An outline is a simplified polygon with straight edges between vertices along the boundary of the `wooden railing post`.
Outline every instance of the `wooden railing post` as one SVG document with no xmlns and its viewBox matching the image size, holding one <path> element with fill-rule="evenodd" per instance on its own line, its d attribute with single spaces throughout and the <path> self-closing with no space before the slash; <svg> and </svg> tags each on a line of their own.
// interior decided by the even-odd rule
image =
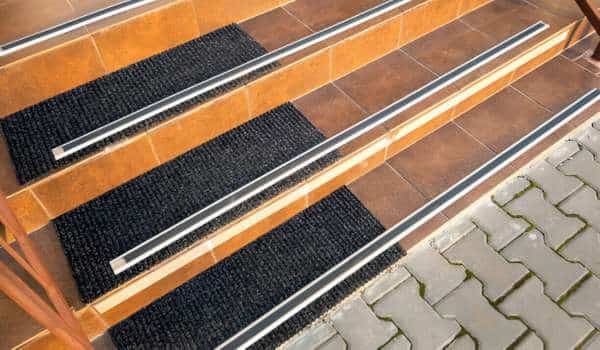
<svg viewBox="0 0 600 350">
<path fill-rule="evenodd" d="M 575 0 L 575 1 L 582 11 L 598 35 L 600 35 L 600 12 L 596 7 L 591 4 L 590 0 Z M 595 60 L 600 61 L 600 43 L 592 55 L 591 58 Z"/>
<path fill-rule="evenodd" d="M 4 238 L 0 238 L 0 246 L 27 272 L 42 286 L 55 309 L 53 309 L 22 280 L 4 264 L 0 262 L 0 290 L 13 300 L 37 321 L 58 337 L 74 348 L 87 349 L 93 349 L 81 325 L 70 308 L 56 282 L 43 262 L 41 256 L 12 211 L 4 194 L 0 190 L 0 221 L 13 235 L 23 254 L 22 257 Z"/>
</svg>

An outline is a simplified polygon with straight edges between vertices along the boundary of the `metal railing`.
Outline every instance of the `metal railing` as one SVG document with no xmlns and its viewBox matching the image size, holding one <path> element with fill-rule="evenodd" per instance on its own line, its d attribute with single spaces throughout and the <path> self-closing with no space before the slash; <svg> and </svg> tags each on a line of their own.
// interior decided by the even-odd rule
<svg viewBox="0 0 600 350">
<path fill-rule="evenodd" d="M 58 36 L 68 33 L 85 26 L 102 20 L 151 3 L 158 0 L 126 0 L 102 9 L 97 10 L 79 17 L 51 27 L 44 30 L 24 37 L 8 43 L 0 45 L 0 56 L 4 56 L 24 49 Z"/>
<path fill-rule="evenodd" d="M 41 258 L 41 255 L 12 211 L 4 194 L 0 192 L 0 247 L 22 267 L 45 291 L 54 308 L 50 305 L 2 261 L 0 261 L 0 290 L 43 326 L 72 349 L 93 349 L 85 334 L 81 325 L 72 312 L 61 291 Z M 22 255 L 9 243 L 7 237 L 9 229 L 14 236 Z"/>
<path fill-rule="evenodd" d="M 344 130 L 256 179 L 167 229 L 111 260 L 110 264 L 115 274 L 119 274 L 204 225 L 250 198 L 291 175 L 315 161 L 345 145 L 436 93 L 517 46 L 527 41 L 547 29 L 548 25 L 542 22 L 538 22 L 489 49 L 385 108 L 369 116 L 358 123 Z"/>
<path fill-rule="evenodd" d="M 407 4 L 413 0 L 390 0 L 350 18 L 277 49 L 192 86 L 109 123 L 52 149 L 55 160 L 61 159 L 86 148 L 94 144 L 151 118 L 214 89 L 220 87 L 276 62 L 358 26 L 366 22 Z"/>
<path fill-rule="evenodd" d="M 243 349 L 247 348 L 341 282 L 413 232 L 430 219 L 454 203 L 487 179 L 509 164 L 559 128 L 567 123 L 591 105 L 600 101 L 600 89 L 593 89 L 563 110 L 539 126 L 517 142 L 500 153 L 447 190 L 428 202 L 399 223 L 383 233 L 287 299 L 219 346 L 218 349 Z"/>
</svg>

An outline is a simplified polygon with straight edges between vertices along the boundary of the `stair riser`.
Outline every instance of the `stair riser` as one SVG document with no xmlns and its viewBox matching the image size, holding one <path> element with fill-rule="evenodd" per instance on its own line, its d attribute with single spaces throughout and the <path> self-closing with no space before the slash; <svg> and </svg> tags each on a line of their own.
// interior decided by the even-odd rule
<svg viewBox="0 0 600 350">
<path fill-rule="evenodd" d="M 286 221 L 293 216 L 344 185 L 349 184 L 406 148 L 477 105 L 559 54 L 566 48 L 575 43 L 586 31 L 577 23 L 573 23 L 550 36 L 516 57 L 503 64 L 457 92 L 423 111 L 410 120 L 396 127 L 381 137 L 342 159 L 337 163 L 229 225 L 211 235 L 207 240 L 198 243 L 179 255 L 166 261 L 149 272 L 136 278 L 90 306 L 102 321 L 96 322 L 89 335 L 102 334 L 104 325 L 111 325 L 119 322 L 216 263 Z M 408 236 L 405 241 L 413 245 L 419 242 Z"/>
<path fill-rule="evenodd" d="M 41 227 L 54 218 L 166 162 L 283 103 L 298 98 L 367 64 L 486 3 L 490 0 L 470 2 L 460 9 L 461 0 L 429 0 L 421 3 L 416 7 L 374 23 L 348 37 L 339 38 L 328 46 L 290 63 L 274 72 L 172 119 L 128 140 L 112 146 L 97 154 L 53 174 L 9 196 L 11 205 L 30 232 Z M 452 13 L 427 22 L 429 26 L 423 27 L 422 16 L 429 16 L 432 11 L 443 13 Z M 353 57 L 353 52 L 367 52 L 370 54 Z M 102 183 L 96 180 L 102 178 Z"/>
</svg>

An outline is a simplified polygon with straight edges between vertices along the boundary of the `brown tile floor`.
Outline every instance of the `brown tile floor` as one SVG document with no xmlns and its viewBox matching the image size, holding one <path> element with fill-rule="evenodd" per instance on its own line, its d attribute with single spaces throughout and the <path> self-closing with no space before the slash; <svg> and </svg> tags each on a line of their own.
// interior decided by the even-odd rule
<svg viewBox="0 0 600 350">
<path fill-rule="evenodd" d="M 330 0 L 326 1 L 320 0 L 296 0 L 285 6 L 288 11 L 314 31 L 318 31 L 375 6 L 385 1 L 382 0 L 356 0 L 352 1 L 340 0 Z"/>
<path fill-rule="evenodd" d="M 239 25 L 264 47 L 268 50 L 271 51 L 276 49 L 310 34 L 312 31 L 299 21 L 283 8 L 278 8 L 271 11 L 248 20 Z"/>
</svg>

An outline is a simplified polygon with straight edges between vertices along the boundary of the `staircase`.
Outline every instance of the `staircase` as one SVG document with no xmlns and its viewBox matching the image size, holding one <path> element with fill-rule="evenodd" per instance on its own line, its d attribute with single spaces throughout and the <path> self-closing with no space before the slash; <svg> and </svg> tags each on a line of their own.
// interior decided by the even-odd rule
<svg viewBox="0 0 600 350">
<path fill-rule="evenodd" d="M 57 1 L 47 5 L 48 15 L 32 21 L 29 1 L 0 4 L 11 20 L 0 25 L 0 42 L 13 42 L 0 48 L 0 188 L 7 196 L 9 205 L 45 259 L 89 339 L 99 348 L 217 347 L 271 309 L 529 133 L 591 89 L 600 87 L 600 70 L 589 57 L 599 39 L 573 0 L 426 0 L 396 1 L 364 0 L 146 1 L 102 19 L 89 15 L 115 5 L 116 1 Z M 258 348 L 276 348 L 365 283 L 400 259 L 405 252 L 569 131 L 600 111 L 600 103 L 593 104 L 567 125 L 449 207 L 255 343 Z M 14 321 L 0 325 L 0 348 L 61 348 L 61 341 L 35 323 L 9 299 L 1 297 L 0 311 Z M 90 21 L 57 36 L 46 29 L 70 21 L 78 25 L 86 14 Z M 328 148 L 323 146 L 354 127 L 359 136 Z M 44 39 L 37 42 L 13 41 L 36 33 Z M 16 246 L 10 229 L 4 239 Z M 250 182 L 246 190 L 221 200 Z M 11 263 L 21 277 L 27 274 Z M 281 178 L 265 176 L 280 171 Z"/>
</svg>

